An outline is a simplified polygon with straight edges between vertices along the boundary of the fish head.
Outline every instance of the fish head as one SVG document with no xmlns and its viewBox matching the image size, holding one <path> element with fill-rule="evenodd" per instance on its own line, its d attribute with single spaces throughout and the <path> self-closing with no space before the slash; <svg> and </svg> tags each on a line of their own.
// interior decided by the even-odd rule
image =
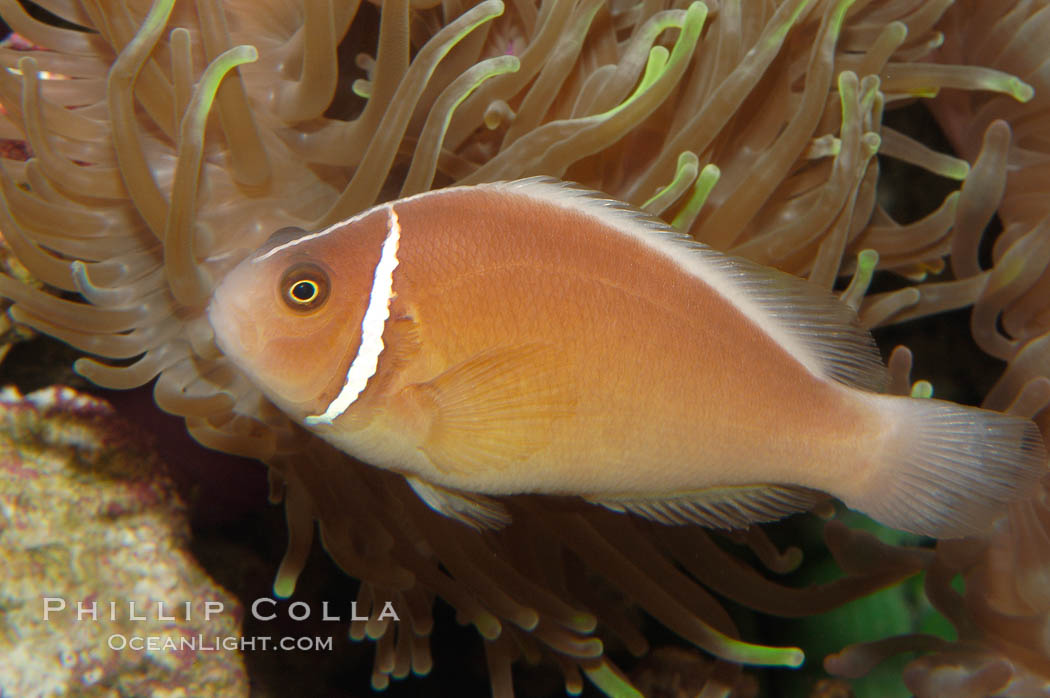
<svg viewBox="0 0 1050 698">
<path fill-rule="evenodd" d="M 362 319 L 368 305 L 374 271 L 387 225 L 384 215 L 366 216 L 335 225 L 323 231 L 310 233 L 297 229 L 283 229 L 274 234 L 263 246 L 231 270 L 216 289 L 207 313 L 220 349 L 278 406 L 297 420 L 323 410 L 344 383 L 348 368 L 360 346 Z"/>
</svg>

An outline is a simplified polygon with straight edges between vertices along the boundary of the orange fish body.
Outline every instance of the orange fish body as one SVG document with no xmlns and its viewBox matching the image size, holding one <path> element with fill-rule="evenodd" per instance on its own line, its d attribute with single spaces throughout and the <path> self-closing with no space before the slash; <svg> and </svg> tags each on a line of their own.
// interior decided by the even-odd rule
<svg viewBox="0 0 1050 698">
<path fill-rule="evenodd" d="M 802 280 L 717 253 L 624 206 L 550 179 L 445 189 L 385 204 L 321 232 L 279 236 L 227 276 L 208 311 L 220 346 L 279 407 L 334 445 L 366 462 L 402 473 L 431 507 L 482 527 L 506 522 L 505 510 L 487 496 L 527 492 L 575 495 L 665 522 L 695 521 L 716 526 L 740 526 L 807 508 L 827 491 L 893 525 L 935 535 L 958 535 L 981 525 L 1043 472 L 1044 457 L 1036 429 L 1029 421 L 941 402 L 877 395 L 886 375 L 870 337 L 836 298 Z M 959 445 L 976 455 L 960 463 Z M 950 482 L 961 467 L 963 484 Z"/>
</svg>

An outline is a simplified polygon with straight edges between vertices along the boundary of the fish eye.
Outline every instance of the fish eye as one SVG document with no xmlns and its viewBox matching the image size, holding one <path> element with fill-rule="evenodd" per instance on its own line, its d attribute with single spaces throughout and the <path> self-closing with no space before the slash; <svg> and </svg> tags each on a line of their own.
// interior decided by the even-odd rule
<svg viewBox="0 0 1050 698">
<path fill-rule="evenodd" d="M 303 312 L 315 310 L 325 303 L 329 294 L 330 283 L 327 274 L 319 266 L 312 264 L 299 264 L 294 266 L 284 274 L 281 284 L 281 296 L 286 305 L 294 311 Z"/>
</svg>

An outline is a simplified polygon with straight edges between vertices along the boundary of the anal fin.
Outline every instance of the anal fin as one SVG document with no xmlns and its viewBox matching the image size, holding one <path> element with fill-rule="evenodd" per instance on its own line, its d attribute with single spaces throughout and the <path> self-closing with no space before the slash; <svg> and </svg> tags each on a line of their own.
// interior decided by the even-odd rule
<svg viewBox="0 0 1050 698">
<path fill-rule="evenodd" d="M 724 529 L 742 529 L 756 523 L 780 519 L 790 514 L 809 510 L 830 496 L 819 491 L 797 486 L 770 484 L 722 486 L 671 494 L 641 495 L 637 494 L 587 497 L 587 500 L 615 511 L 629 512 L 663 524 L 698 524 L 706 527 Z"/>
<path fill-rule="evenodd" d="M 511 515 L 503 505 L 489 497 L 479 494 L 453 490 L 407 475 L 406 480 L 415 493 L 431 508 L 439 513 L 479 530 L 493 530 L 502 528 L 512 521 Z"/>
</svg>

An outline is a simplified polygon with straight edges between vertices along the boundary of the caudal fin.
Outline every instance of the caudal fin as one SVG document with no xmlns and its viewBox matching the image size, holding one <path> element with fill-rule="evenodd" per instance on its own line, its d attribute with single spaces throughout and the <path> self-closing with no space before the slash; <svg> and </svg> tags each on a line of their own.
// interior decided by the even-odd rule
<svg viewBox="0 0 1050 698">
<path fill-rule="evenodd" d="M 872 477 L 866 481 L 864 490 L 844 499 L 845 503 L 868 514 L 882 523 L 903 530 L 939 538 L 957 537 L 987 532 L 992 522 L 1006 513 L 1006 503 L 1034 495 L 1038 481 L 1047 473 L 1047 456 L 1041 436 L 1035 424 L 1028 419 L 937 400 L 879 396 L 900 419 L 894 432 L 883 446 Z"/>
</svg>

